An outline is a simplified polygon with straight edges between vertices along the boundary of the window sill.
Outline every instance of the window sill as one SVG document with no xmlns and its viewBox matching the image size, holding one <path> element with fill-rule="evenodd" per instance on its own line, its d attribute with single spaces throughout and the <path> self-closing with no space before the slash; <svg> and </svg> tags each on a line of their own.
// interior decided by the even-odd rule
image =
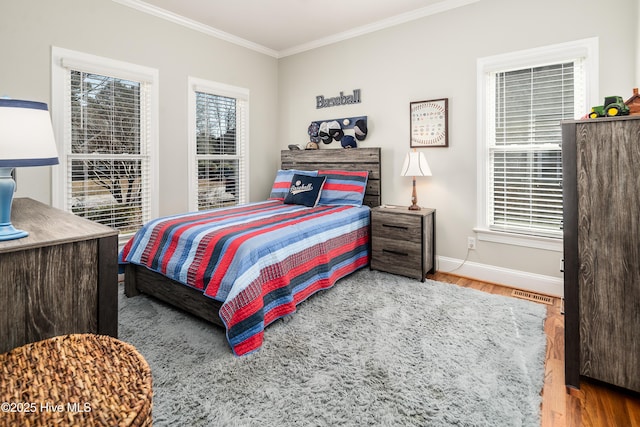
<svg viewBox="0 0 640 427">
<path fill-rule="evenodd" d="M 521 235 L 510 233 L 498 232 L 481 228 L 474 228 L 479 241 L 484 241 L 505 244 L 545 250 L 557 252 L 563 252 L 563 240 L 560 238 L 551 238 Z"/>
</svg>

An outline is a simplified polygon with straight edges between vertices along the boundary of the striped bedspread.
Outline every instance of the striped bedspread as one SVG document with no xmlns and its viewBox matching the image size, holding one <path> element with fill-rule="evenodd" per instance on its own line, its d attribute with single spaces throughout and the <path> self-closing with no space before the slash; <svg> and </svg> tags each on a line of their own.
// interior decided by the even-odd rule
<svg viewBox="0 0 640 427">
<path fill-rule="evenodd" d="M 125 245 L 120 254 L 120 262 L 139 264 L 179 282 L 202 291 L 207 296 L 223 302 L 219 314 L 226 327 L 227 338 L 235 354 L 239 356 L 253 352 L 262 346 L 264 328 L 271 322 L 296 310 L 296 305 L 317 291 L 333 286 L 338 279 L 368 264 L 369 260 L 369 208 L 348 206 L 319 206 L 312 208 L 269 200 L 245 205 L 166 217 L 149 222 Z"/>
</svg>

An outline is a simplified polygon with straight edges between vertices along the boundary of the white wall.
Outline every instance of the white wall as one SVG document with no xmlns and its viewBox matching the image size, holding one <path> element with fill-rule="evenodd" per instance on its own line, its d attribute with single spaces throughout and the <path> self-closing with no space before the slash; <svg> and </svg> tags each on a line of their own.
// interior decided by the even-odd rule
<svg viewBox="0 0 640 427">
<path fill-rule="evenodd" d="M 418 204 L 437 209 L 436 253 L 440 258 L 443 271 L 454 266 L 466 256 L 467 236 L 473 236 L 476 220 L 476 62 L 478 58 L 586 38 L 599 37 L 600 69 L 600 96 L 612 94 L 630 97 L 635 79 L 636 54 L 637 0 L 620 0 L 614 4 L 591 0 L 542 0 L 534 2 L 507 0 L 482 0 L 467 6 L 317 49 L 281 59 L 279 67 L 279 83 L 281 147 L 291 142 L 304 143 L 309 121 L 367 114 L 369 121 L 369 136 L 360 146 L 382 146 L 383 204 L 410 204 L 411 179 L 399 176 L 403 158 L 409 148 L 409 102 L 441 98 L 449 98 L 449 148 L 423 148 L 434 176 L 418 181 Z M 478 241 L 476 250 L 469 253 L 469 262 L 456 273 L 476 276 L 486 274 L 485 279 L 520 286 L 524 283 L 507 283 L 514 277 L 543 284 L 537 288 L 535 283 L 527 287 L 556 294 L 562 294 L 560 263 L 562 256 L 560 252 Z M 316 109 L 315 98 L 318 94 L 328 96 L 357 88 L 362 89 L 362 104 Z"/>
<path fill-rule="evenodd" d="M 0 2 L 0 55 L 2 62 L 0 69 L 0 96 L 51 103 L 51 47 L 55 46 L 158 69 L 160 84 L 159 214 L 165 215 L 188 210 L 187 179 L 187 77 L 191 76 L 249 89 L 251 106 L 250 117 L 250 163 L 252 170 L 250 182 L 250 200 L 263 199 L 271 186 L 263 176 L 272 176 L 279 162 L 275 132 L 267 132 L 277 120 L 277 59 L 218 39 L 130 8 L 109 0 L 22 0 Z M 46 203 L 51 203 L 51 167 L 17 169 L 18 197 L 30 197 Z"/>
</svg>

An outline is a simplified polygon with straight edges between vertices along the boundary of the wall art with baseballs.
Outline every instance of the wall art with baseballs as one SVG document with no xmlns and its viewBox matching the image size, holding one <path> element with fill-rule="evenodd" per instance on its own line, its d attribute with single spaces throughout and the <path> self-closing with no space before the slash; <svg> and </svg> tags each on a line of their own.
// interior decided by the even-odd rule
<svg viewBox="0 0 640 427">
<path fill-rule="evenodd" d="M 422 101 L 410 102 L 410 147 L 448 147 L 448 98 L 439 99 Z"/>
</svg>

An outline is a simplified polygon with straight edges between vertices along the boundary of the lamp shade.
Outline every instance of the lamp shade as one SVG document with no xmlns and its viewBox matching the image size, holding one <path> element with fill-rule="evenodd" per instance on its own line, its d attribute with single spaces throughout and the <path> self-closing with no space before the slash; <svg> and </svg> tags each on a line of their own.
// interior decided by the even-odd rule
<svg viewBox="0 0 640 427">
<path fill-rule="evenodd" d="M 431 176 L 432 174 L 430 168 L 424 155 L 422 152 L 410 151 L 406 156 L 402 168 L 401 172 L 401 176 Z"/>
<path fill-rule="evenodd" d="M 7 168 L 30 166 L 41 166 L 59 164 L 58 156 L 50 117 L 47 104 L 39 102 L 0 98 L 0 167 Z"/>
</svg>

